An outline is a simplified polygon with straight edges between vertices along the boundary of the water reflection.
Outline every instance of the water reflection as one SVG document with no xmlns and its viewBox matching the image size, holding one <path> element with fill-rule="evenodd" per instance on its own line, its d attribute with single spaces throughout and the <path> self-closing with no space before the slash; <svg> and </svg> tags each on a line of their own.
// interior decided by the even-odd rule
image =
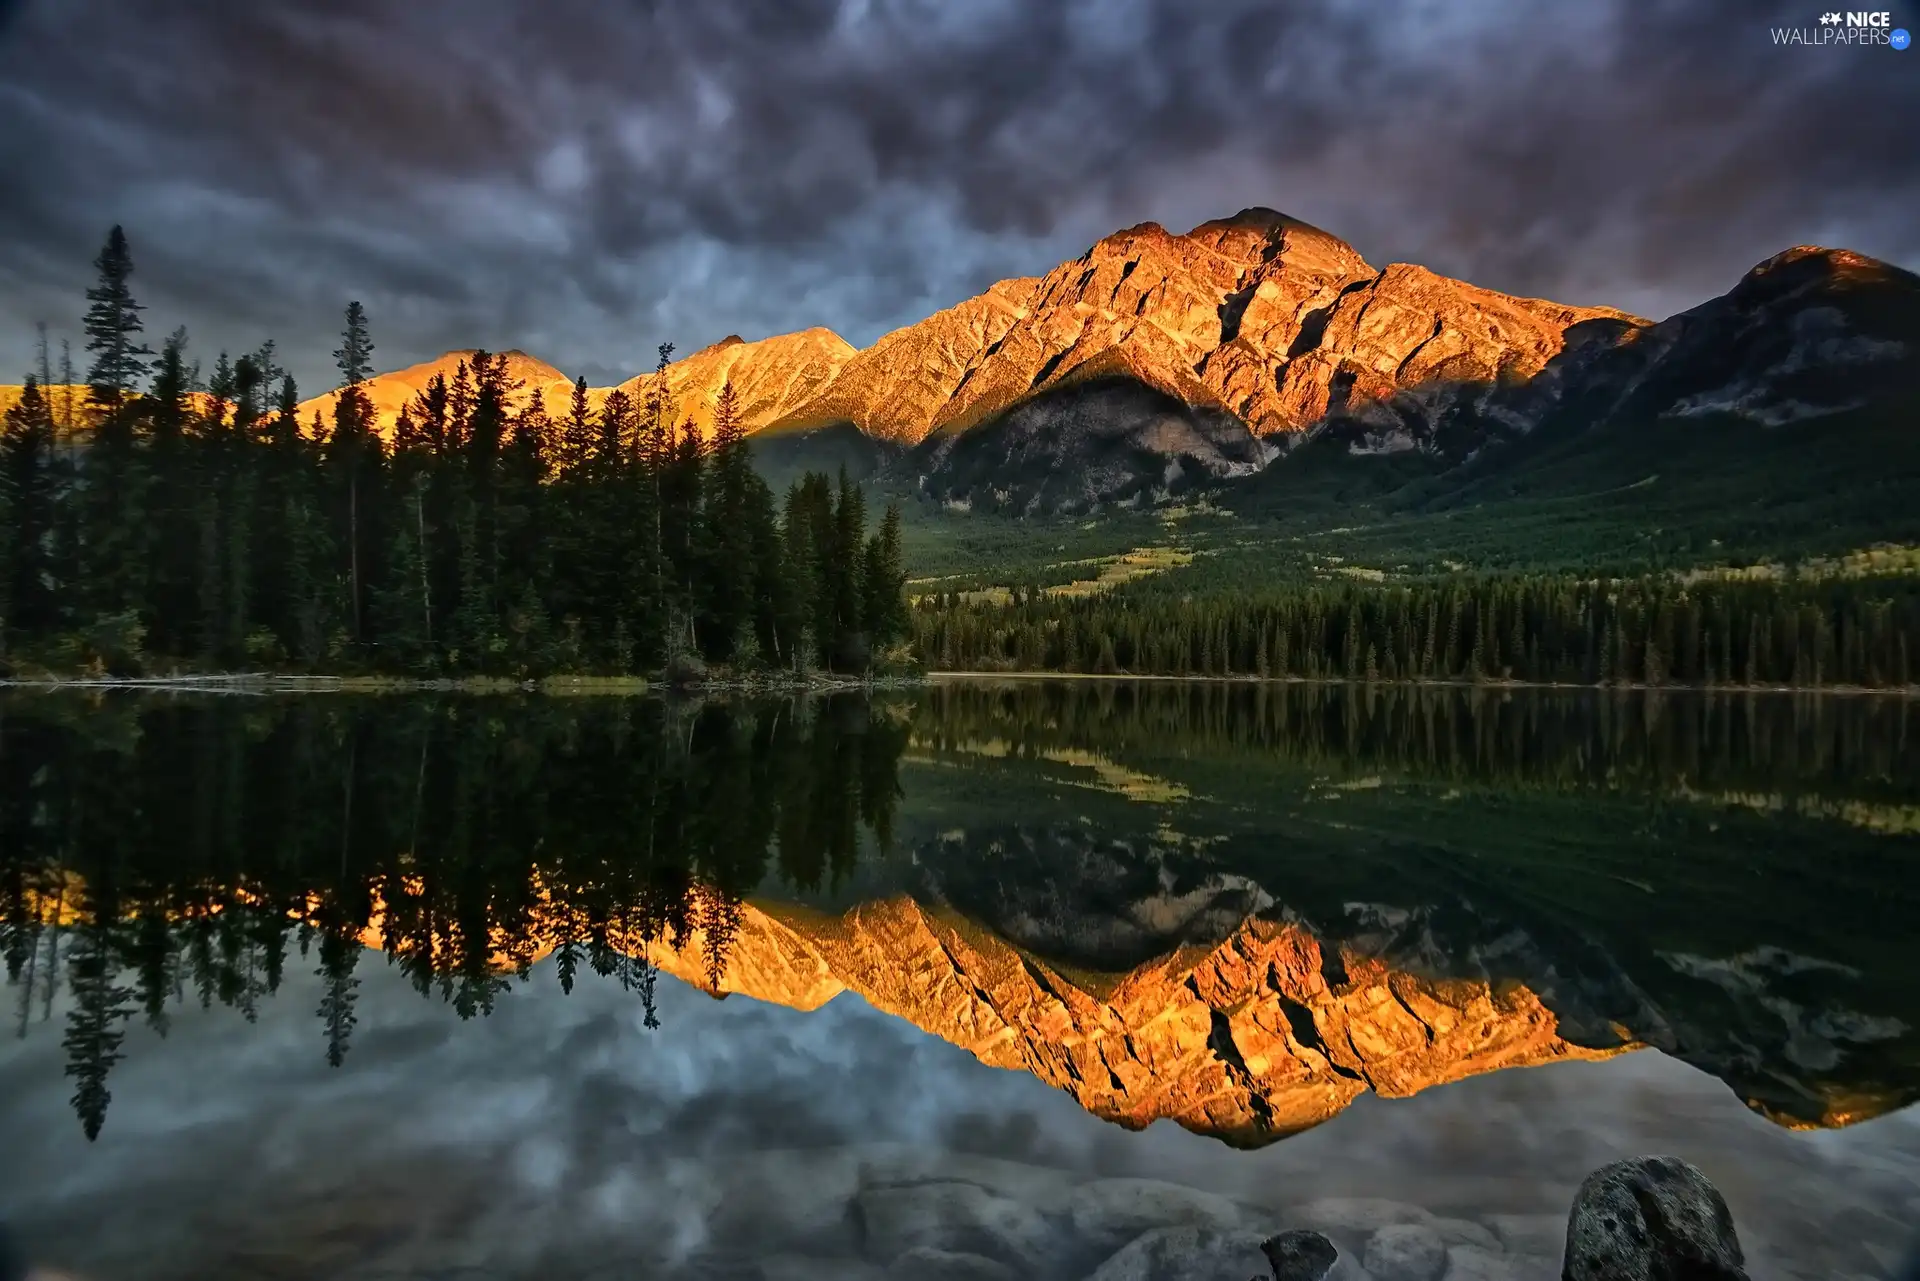
<svg viewBox="0 0 1920 1281">
<path fill-rule="evenodd" d="M 743 896 L 777 867 L 783 883 L 804 889 L 830 883 L 853 865 L 862 827 L 888 840 L 905 718 L 858 703 L 679 710 L 646 700 L 151 700 L 117 697 L 96 702 L 44 697 L 9 702 L 0 731 L 0 815 L 6 960 L 20 1032 L 50 1015 L 54 990 L 64 980 L 73 997 L 64 1032 L 76 1110 L 90 1137 L 102 1126 L 125 1024 L 137 1015 L 163 1032 L 177 1001 L 230 1005 L 251 1021 L 297 951 L 325 982 L 318 1008 L 328 1062 L 339 1065 L 350 1049 L 358 966 L 373 944 L 424 994 L 438 993 L 464 1017 L 485 1013 L 536 958 L 552 950 L 561 987 L 569 990 L 582 962 L 653 1002 L 653 950 L 698 940 L 700 971 L 711 987 L 724 971 Z"/>
<path fill-rule="evenodd" d="M 1314 686 L 970 684 L 905 697 L 686 707 L 642 699 L 12 697 L 0 704 L 0 901 L 17 1030 L 60 1032 L 81 1126 L 98 1134 L 130 1022 L 165 1030 L 183 1002 L 231 1007 L 250 1022 L 295 966 L 316 975 L 316 1053 L 337 1066 L 350 1056 L 362 968 L 374 947 L 417 989 L 467 1017 L 486 1014 L 544 958 L 569 993 L 582 964 L 631 991 L 653 1025 L 657 976 L 809 1010 L 848 990 L 991 1063 L 1032 1073 L 1103 1117 L 1134 1127 L 1161 1118 L 1249 1147 L 1319 1124 L 1368 1091 L 1396 1096 L 1490 1070 L 1657 1046 L 1716 1074 L 1761 1112 L 1790 1125 L 1837 1125 L 1902 1106 L 1920 1092 L 1920 995 L 1903 954 L 1920 777 L 1907 749 L 1917 712 L 1911 700 L 1673 697 Z"/>
</svg>

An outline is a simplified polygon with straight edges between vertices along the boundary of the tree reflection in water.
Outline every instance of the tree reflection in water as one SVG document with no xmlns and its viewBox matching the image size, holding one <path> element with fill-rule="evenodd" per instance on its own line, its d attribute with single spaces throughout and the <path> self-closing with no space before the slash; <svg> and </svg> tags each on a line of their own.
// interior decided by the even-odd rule
<svg viewBox="0 0 1920 1281">
<path fill-rule="evenodd" d="M 646 698 L 10 694 L 0 700 L 0 926 L 16 1029 L 58 1020 L 82 1126 L 98 1134 L 127 1025 L 142 1018 L 162 1034 L 180 1001 L 229 1006 L 251 1021 L 293 964 L 320 976 L 318 1051 L 337 1066 L 351 1053 L 360 968 L 376 948 L 424 995 L 484 1015 L 545 956 L 564 992 L 586 967 L 633 992 L 651 1028 L 658 974 L 808 1009 L 846 990 L 996 1064 L 1030 1071 L 1126 1125 L 1167 1117 L 1237 1143 L 1260 1144 L 1329 1116 L 1362 1089 L 1397 1092 L 1543 1057 L 1652 1044 L 1721 1077 L 1754 1107 L 1789 1124 L 1842 1125 L 1920 1095 L 1920 995 L 1904 957 L 1920 811 L 1920 703 L 1905 698 L 1803 698 L 1359 685 L 974 681 L 900 697 L 679 705 Z M 1378 1026 L 1370 1002 L 1426 994 L 1458 1036 Z"/>
<path fill-rule="evenodd" d="M 743 897 L 771 875 L 800 891 L 828 887 L 853 868 L 861 840 L 890 841 L 907 710 L 854 697 L 686 709 L 647 699 L 182 698 L 12 699 L 0 714 L 0 913 L 17 1030 L 49 1017 L 62 979 L 70 990 L 64 1038 L 75 1108 L 90 1138 L 101 1130 L 126 1024 L 138 1014 L 164 1034 L 174 1002 L 229 1005 L 251 1020 L 292 963 L 318 966 L 326 1060 L 338 1066 L 351 1050 L 357 968 L 377 946 L 423 995 L 439 994 L 465 1018 L 484 1013 L 548 951 L 568 992 L 582 963 L 635 992 L 654 1025 L 652 949 L 698 939 L 709 987 L 717 993 Z"/>
</svg>

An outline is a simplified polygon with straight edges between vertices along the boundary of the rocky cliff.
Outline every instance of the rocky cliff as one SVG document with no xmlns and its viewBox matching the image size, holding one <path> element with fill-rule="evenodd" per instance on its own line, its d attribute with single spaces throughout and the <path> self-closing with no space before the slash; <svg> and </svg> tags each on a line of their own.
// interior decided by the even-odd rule
<svg viewBox="0 0 1920 1281">
<path fill-rule="evenodd" d="M 855 353 L 855 349 L 831 330 L 818 327 L 748 343 L 733 335 L 670 364 L 666 373 L 676 421 L 692 420 L 703 436 L 710 435 L 714 409 L 720 390 L 730 379 L 739 397 L 743 424 L 754 431 L 786 418 L 821 395 Z M 655 377 L 650 372 L 619 385 L 637 403 L 644 403 Z M 596 405 L 610 388 L 594 393 Z"/>
<path fill-rule="evenodd" d="M 818 402 L 797 415 L 815 423 L 839 415 L 895 439 L 918 440 L 933 432 L 963 432 L 1038 392 L 1106 376 L 1127 375 L 1192 405 L 1227 410 L 1259 436 L 1304 430 L 1334 406 L 1394 390 L 1463 379 L 1532 376 L 1561 350 L 1570 327 L 1599 318 L 1632 327 L 1645 323 L 1606 308 L 1580 308 L 1493 293 L 1404 263 L 1377 270 L 1342 240 L 1270 209 L 1250 209 L 1177 235 L 1152 222 L 1115 233 L 1037 280 L 1004 281 L 988 293 L 887 336 L 849 365 Z M 882 368 L 904 361 L 926 366 L 909 397 L 868 394 L 883 383 Z"/>
<path fill-rule="evenodd" d="M 1021 512 L 1157 499 L 1265 467 L 1294 441 L 1313 436 L 1356 455 L 1422 450 L 1454 463 L 1486 444 L 1536 431 L 1723 414 L 1770 426 L 1920 391 L 1920 277 L 1854 253 L 1800 246 L 1759 265 L 1727 294 L 1656 324 L 1604 307 L 1579 307 L 1497 293 L 1405 263 L 1375 268 L 1344 240 L 1270 209 L 1256 208 L 1176 234 L 1150 222 L 1115 233 L 1040 277 L 1012 279 L 857 350 L 823 327 L 747 342 L 730 337 L 671 364 L 666 374 L 677 415 L 707 432 L 720 386 L 734 382 L 748 429 L 802 433 L 850 424 L 877 441 L 919 447 L 906 464 L 930 497 Z M 451 377 L 465 350 L 374 378 L 368 388 L 383 428 L 435 373 Z M 572 386 L 558 369 L 518 351 L 507 353 L 518 405 L 538 388 L 554 412 L 565 408 Z M 332 392 L 301 404 L 302 422 L 331 414 Z M 647 397 L 651 373 L 619 385 L 632 397 Z"/>
<path fill-rule="evenodd" d="M 1165 497 L 1187 486 L 1256 471 L 1280 451 L 1260 441 L 1289 439 L 1333 414 L 1393 397 L 1437 420 L 1465 387 L 1525 381 L 1562 352 L 1570 333 L 1596 324 L 1630 330 L 1645 323 L 1615 311 L 1509 297 L 1402 263 L 1375 270 L 1346 242 L 1273 210 L 1253 209 L 1176 235 L 1151 222 L 1113 234 L 1037 280 L 1013 281 L 889 336 L 850 362 L 819 399 L 784 421 L 796 427 L 846 419 L 889 439 L 926 442 L 912 463 L 931 497 L 1024 512 Z"/>
<path fill-rule="evenodd" d="M 1542 431 L 1559 433 L 1723 415 L 1766 428 L 1920 395 L 1920 276 L 1853 252 L 1800 245 L 1758 264 L 1727 293 L 1651 326 L 1595 317 L 1568 328 L 1563 349 L 1527 376 L 1459 384 L 1422 403 L 1416 394 L 1387 391 L 1350 407 L 1335 406 L 1320 431 L 1358 454 L 1425 448 L 1458 460 L 1490 442 Z"/>
<path fill-rule="evenodd" d="M 1614 334 L 1570 351 L 1532 383 L 1496 400 L 1495 409 L 1521 425 L 1551 423 L 1557 410 L 1568 426 L 1725 413 L 1770 427 L 1854 408 L 1879 400 L 1920 392 L 1920 276 L 1853 252 L 1800 245 L 1753 267 L 1728 293 L 1645 329 Z"/>
<path fill-rule="evenodd" d="M 1012 328 L 1030 316 L 1029 304 L 1038 281 L 1031 277 L 998 282 L 982 294 L 880 338 L 873 345 L 852 355 L 820 394 L 776 421 L 779 427 L 806 430 L 849 421 L 873 437 L 910 444 L 918 442 L 941 416 L 984 358 L 998 349 Z"/>
<path fill-rule="evenodd" d="M 703 435 L 710 432 L 714 405 L 722 386 L 730 379 L 740 397 L 742 418 L 749 430 L 756 430 L 791 414 L 795 408 L 816 398 L 856 350 L 828 329 L 816 328 L 747 343 L 734 335 L 672 363 L 668 369 L 668 389 L 677 423 L 691 418 Z M 475 354 L 465 348 L 407 368 L 375 376 L 366 384 L 380 430 L 389 433 L 402 408 L 437 374 L 453 380 L 460 364 Z M 552 365 L 517 350 L 506 353 L 508 381 L 518 384 L 509 399 L 511 409 L 523 408 L 536 389 L 543 395 L 549 414 L 565 414 L 573 393 L 573 381 Z M 310 424 L 317 410 L 324 423 L 330 423 L 337 390 L 300 403 L 302 426 Z M 617 386 L 639 404 L 648 396 L 655 376 L 649 371 Z M 590 388 L 589 401 L 597 411 L 615 387 Z"/>
<path fill-rule="evenodd" d="M 1557 1034 L 1553 1015 L 1527 989 L 1466 980 L 1428 980 L 1390 970 L 1375 959 L 1326 954 L 1311 933 L 1300 926 L 1249 919 L 1217 945 L 1184 949 L 1097 982 L 1070 976 L 963 920 L 900 897 L 860 905 L 837 919 L 786 906 L 742 906 L 718 990 L 808 1010 L 847 990 L 996 1066 L 1026 1071 L 1067 1092 L 1092 1113 L 1134 1129 L 1163 1118 L 1239 1145 L 1260 1145 L 1327 1121 L 1368 1089 L 1394 1097 L 1492 1069 L 1618 1053 L 1572 1046 Z M 706 939 L 697 933 L 678 950 L 652 953 L 661 969 L 708 988 Z"/>
</svg>

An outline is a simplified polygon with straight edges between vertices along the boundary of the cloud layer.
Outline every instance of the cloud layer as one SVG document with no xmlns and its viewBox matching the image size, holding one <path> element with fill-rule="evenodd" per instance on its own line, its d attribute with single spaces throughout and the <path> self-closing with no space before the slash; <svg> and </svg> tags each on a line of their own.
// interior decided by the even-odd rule
<svg viewBox="0 0 1920 1281">
<path fill-rule="evenodd" d="M 1373 261 L 1411 260 L 1497 288 L 1663 314 L 1720 291 L 1756 260 L 1796 242 L 1839 243 L 1911 265 L 1920 259 L 1920 168 L 1899 161 L 1920 108 L 1920 53 L 1776 46 L 1770 26 L 1815 24 L 1817 12 L 1725 0 L 1600 0 L 1592 5 L 1276 4 L 1269 0 L 979 0 L 787 0 L 769 4 L 474 0 L 202 0 L 155 6 L 100 0 L 25 0 L 0 7 L 0 376 L 26 364 L 37 319 L 74 334 L 91 256 L 111 222 L 128 226 L 153 329 L 187 323 L 203 353 L 277 337 L 309 391 L 324 383 L 339 309 L 350 296 L 369 304 L 382 366 L 400 365 L 458 346 L 522 347 L 597 381 L 640 368 L 660 340 L 688 350 L 733 331 L 752 337 L 825 323 L 858 345 L 1007 276 L 1042 271 L 1114 228 L 1153 218 L 1178 229 L 1253 203 L 1277 207 L 1351 239 Z"/>
</svg>

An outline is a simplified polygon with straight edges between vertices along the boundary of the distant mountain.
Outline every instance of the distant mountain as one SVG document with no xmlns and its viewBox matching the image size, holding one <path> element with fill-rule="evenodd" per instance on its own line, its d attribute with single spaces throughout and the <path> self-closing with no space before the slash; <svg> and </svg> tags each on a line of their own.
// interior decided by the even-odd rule
<svg viewBox="0 0 1920 1281">
<path fill-rule="evenodd" d="M 1152 222 L 1114 234 L 1036 281 L 1004 281 L 986 294 L 891 334 L 849 362 L 820 398 L 786 420 L 799 425 L 846 419 L 873 434 L 922 444 L 911 462 L 930 497 L 1013 510 L 1064 509 L 1161 496 L 1187 486 L 1257 470 L 1282 451 L 1279 445 L 1343 408 L 1393 395 L 1443 414 L 1451 388 L 1478 381 L 1519 383 L 1540 372 L 1581 328 L 1637 329 L 1647 323 L 1612 309 L 1575 307 L 1494 293 L 1402 263 L 1378 271 L 1342 240 L 1270 209 L 1251 209 L 1176 236 Z"/>
<path fill-rule="evenodd" d="M 389 433 L 400 412 L 438 374 L 453 382 L 460 364 L 471 359 L 476 349 L 450 351 L 432 360 L 375 376 L 364 387 L 373 405 L 379 430 Z M 511 409 L 523 408 L 535 390 L 541 391 L 550 412 L 564 412 L 571 395 L 572 381 L 556 367 L 516 349 L 506 352 L 508 382 L 519 386 L 508 398 Z M 301 402 L 298 409 L 303 427 L 310 425 L 316 413 L 329 430 L 339 393 L 337 389 Z"/>
<path fill-rule="evenodd" d="M 1138 377 L 1108 373 L 1063 386 L 1053 386 L 966 430 L 942 430 L 924 440 L 901 466 L 917 473 L 922 493 L 965 511 L 978 504 L 988 509 L 1017 513 L 1086 510 L 1098 504 L 1138 505 L 1231 477 L 1254 474 L 1274 456 L 1275 449 L 1249 433 L 1243 422 L 1222 408 L 1193 404 Z"/>
<path fill-rule="evenodd" d="M 1015 396 L 1004 370 L 992 390 L 994 359 L 984 360 L 907 463 L 923 493 L 951 504 L 1023 513 L 1155 500 L 1263 469 L 1262 489 L 1289 488 L 1308 473 L 1273 445 L 1312 442 L 1312 455 L 1413 455 L 1440 472 L 1474 461 L 1463 481 L 1538 455 L 1486 448 L 1533 437 L 1541 445 L 1570 441 L 1554 464 L 1563 480 L 1579 472 L 1581 451 L 1630 452 L 1611 465 L 1638 471 L 1619 483 L 1646 480 L 1665 460 L 1676 474 L 1701 475 L 1703 433 L 1845 421 L 1819 461 L 1824 483 L 1851 475 L 1870 480 L 1898 461 L 1881 451 L 1881 421 L 1906 416 L 1920 399 L 1920 276 L 1849 251 L 1800 246 L 1760 263 L 1726 294 L 1654 325 L 1610 309 L 1569 307 L 1494 293 L 1400 264 L 1374 274 L 1332 238 L 1274 222 L 1260 264 L 1227 296 L 1218 345 L 1185 366 L 1213 331 L 1195 321 L 1182 347 L 1161 324 L 1134 328 L 1084 360 L 1085 336 L 1034 374 L 1039 391 Z M 1140 314 L 1197 317 L 1198 280 L 1224 285 L 1194 241 L 1245 246 L 1249 215 L 1174 238 L 1149 233 L 1128 247 L 1120 303 L 1142 272 L 1161 273 L 1172 241 L 1184 242 L 1188 273 L 1139 297 Z M 1752 471 L 1746 490 L 1795 488 L 1777 449 L 1724 452 L 1720 464 Z M 1067 284 L 1100 279 L 1126 234 L 1097 245 Z M 1013 350 L 1046 309 L 1036 301 L 1030 318 L 1009 332 L 999 352 Z M 1685 460 L 1671 456 L 1678 441 L 1658 423 L 1693 432 Z"/>
<path fill-rule="evenodd" d="M 748 343 L 733 335 L 668 365 L 668 387 L 678 421 L 692 420 L 703 436 L 710 434 L 714 406 L 722 386 L 731 379 L 740 398 L 743 422 L 754 431 L 791 416 L 798 408 L 818 398 L 857 351 L 830 329 L 818 327 Z M 645 401 L 654 376 L 650 371 L 619 385 L 635 401 Z M 604 390 L 595 394 L 596 404 L 605 394 Z"/>
<path fill-rule="evenodd" d="M 1569 329 L 1565 348 L 1527 380 L 1467 379 L 1422 399 L 1392 392 L 1332 408 L 1319 430 L 1357 455 L 1426 449 L 1452 461 L 1462 459 L 1489 443 L 1543 431 L 1549 436 L 1668 420 L 1678 423 L 1718 416 L 1769 428 L 1920 395 L 1920 276 L 1849 251 L 1800 245 L 1753 267 L 1728 293 L 1651 326 L 1593 320 Z"/>
<path fill-rule="evenodd" d="M 677 423 L 691 419 L 704 436 L 710 432 L 715 399 L 729 377 L 741 396 L 743 419 L 752 431 L 790 414 L 794 407 L 816 397 L 856 350 L 828 329 L 816 328 L 748 343 L 733 335 L 669 365 L 667 382 Z M 437 373 L 452 381 L 460 364 L 476 354 L 465 348 L 404 369 L 378 375 L 367 384 L 380 430 L 389 432 L 400 411 Z M 509 382 L 520 384 L 509 399 L 513 409 L 523 407 L 535 389 L 542 393 L 550 413 L 563 414 L 572 400 L 573 381 L 555 367 L 516 349 L 507 353 Z M 338 390 L 301 402 L 302 424 L 310 423 L 315 411 L 329 424 Z M 617 385 L 630 397 L 643 402 L 654 376 L 650 371 Z M 589 398 L 596 411 L 614 387 L 590 388 Z"/>
<path fill-rule="evenodd" d="M 1018 513 L 1144 503 L 1264 470 L 1302 441 L 1347 457 L 1413 453 L 1444 470 L 1476 457 L 1488 445 L 1535 435 L 1553 439 L 1611 424 L 1732 418 L 1766 428 L 1920 394 L 1920 277 L 1846 250 L 1799 246 L 1758 265 L 1727 294 L 1656 324 L 1615 310 L 1504 295 L 1403 263 L 1375 269 L 1347 242 L 1271 209 L 1253 208 L 1177 235 L 1152 222 L 1114 233 L 1040 277 L 1011 279 L 858 350 L 824 327 L 747 342 L 732 336 L 670 364 L 666 374 L 677 417 L 706 432 L 721 385 L 734 382 L 749 430 L 789 436 L 766 457 L 867 471 L 883 464 L 933 500 Z M 435 373 L 451 376 L 467 350 L 375 377 L 368 386 L 383 428 Z M 558 368 L 517 351 L 507 353 L 517 404 L 539 389 L 553 412 L 564 411 L 572 386 Z M 302 403 L 302 420 L 329 416 L 336 392 Z M 619 384 L 631 397 L 647 396 L 650 372 Z M 0 387 L 0 407 L 19 390 Z M 596 408 L 612 389 L 591 392 Z"/>
<path fill-rule="evenodd" d="M 910 444 L 918 443 L 941 418 L 982 360 L 996 353 L 1011 329 L 1031 315 L 1028 306 L 1038 282 L 1034 277 L 999 281 L 986 292 L 883 337 L 848 360 L 818 396 L 784 416 L 775 425 L 787 429 L 811 429 L 847 421 L 873 437 Z"/>
<path fill-rule="evenodd" d="M 791 484 L 810 471 L 833 476 L 844 468 L 851 481 L 864 481 L 898 461 L 905 452 L 905 447 L 889 439 L 867 435 L 850 422 L 839 422 L 823 427 L 797 430 L 769 429 L 750 435 L 748 443 L 755 469 L 777 494 L 783 494 Z"/>
</svg>

